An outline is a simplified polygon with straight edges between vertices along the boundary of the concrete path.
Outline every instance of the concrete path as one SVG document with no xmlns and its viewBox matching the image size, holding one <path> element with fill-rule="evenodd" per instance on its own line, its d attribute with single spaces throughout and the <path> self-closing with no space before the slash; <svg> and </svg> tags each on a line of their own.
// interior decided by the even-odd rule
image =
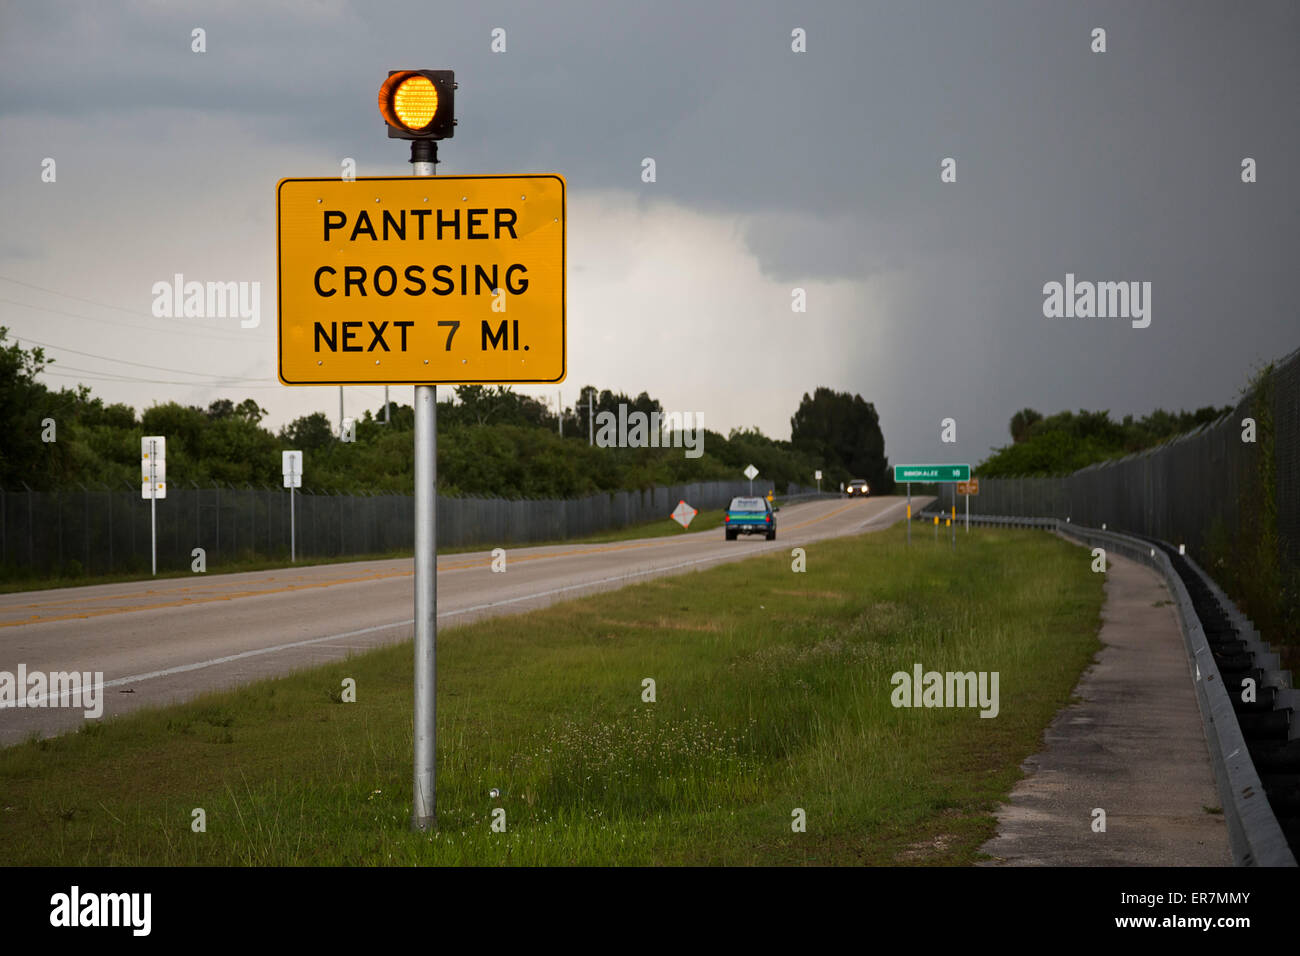
<svg viewBox="0 0 1300 956">
<path fill-rule="evenodd" d="M 1120 556 L 1109 556 L 1101 639 L 1105 646 L 1073 692 L 1082 701 L 1061 709 L 1045 732 L 1044 749 L 1023 764 L 1027 774 L 998 813 L 998 835 L 980 849 L 995 858 L 980 865 L 1121 866 L 1231 866 L 1227 830 L 1220 809 L 1182 637 L 1166 586 L 1155 572 Z M 1092 831 L 1094 808 L 1106 810 L 1106 832 Z"/>
</svg>

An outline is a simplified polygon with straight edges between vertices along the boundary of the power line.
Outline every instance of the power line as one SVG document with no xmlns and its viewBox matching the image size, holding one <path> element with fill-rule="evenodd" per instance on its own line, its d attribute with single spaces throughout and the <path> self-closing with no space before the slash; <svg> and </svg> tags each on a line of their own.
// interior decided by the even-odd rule
<svg viewBox="0 0 1300 956">
<path fill-rule="evenodd" d="M 84 297 L 74 295 L 5 276 L 0 276 L 0 280 L 56 295 L 62 297 L 84 302 L 104 308 L 111 309 L 133 315 L 137 315 L 136 311 L 113 305 Z"/>
<path fill-rule="evenodd" d="M 152 370 L 200 376 L 211 378 L 218 378 L 226 381 L 237 382 L 241 381 L 256 382 L 264 381 L 265 379 L 240 376 L 221 376 L 210 373 L 195 372 L 187 369 L 164 367 L 118 359 L 93 353 L 81 351 L 67 347 L 54 345 L 36 340 L 25 336 L 15 335 L 15 341 L 24 341 L 38 346 L 70 352 L 79 355 Z"/>
<path fill-rule="evenodd" d="M 204 382 L 161 380 L 105 373 L 101 371 L 77 369 L 71 366 L 64 365 L 57 369 L 45 369 L 39 374 L 46 375 L 59 375 L 80 380 L 84 379 L 123 384 L 150 384 L 180 386 L 192 388 L 224 388 L 232 390 L 259 389 L 282 389 L 281 385 L 265 385 L 247 384 L 240 382 Z"/>
<path fill-rule="evenodd" d="M 8 299 L 0 296 L 0 302 L 23 308 L 37 310 L 87 321 L 112 325 L 124 328 L 130 328 L 152 333 L 207 337 L 215 340 L 232 342 L 241 341 L 242 337 L 223 334 L 195 329 L 174 329 L 162 328 L 101 318 Z M 116 307 L 103 304 L 103 308 L 115 309 Z"/>
</svg>

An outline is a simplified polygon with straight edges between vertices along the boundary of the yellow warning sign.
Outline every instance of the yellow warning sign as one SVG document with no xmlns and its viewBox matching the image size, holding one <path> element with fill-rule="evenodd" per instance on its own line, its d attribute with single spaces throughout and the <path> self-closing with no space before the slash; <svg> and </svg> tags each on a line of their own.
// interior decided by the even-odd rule
<svg viewBox="0 0 1300 956">
<path fill-rule="evenodd" d="M 286 385 L 359 384 L 500 384 L 559 383 L 566 375 L 565 181 L 559 174 L 508 176 L 458 176 L 282 180 L 277 188 L 278 316 L 279 378 Z"/>
</svg>

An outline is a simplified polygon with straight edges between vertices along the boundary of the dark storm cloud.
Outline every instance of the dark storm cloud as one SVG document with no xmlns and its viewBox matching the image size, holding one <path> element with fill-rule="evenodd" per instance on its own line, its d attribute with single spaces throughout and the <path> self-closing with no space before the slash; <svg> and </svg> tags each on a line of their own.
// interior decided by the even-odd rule
<svg viewBox="0 0 1300 956">
<path fill-rule="evenodd" d="M 1005 422 L 1017 408 L 1107 407 L 1119 413 L 1227 402 L 1253 362 L 1295 347 L 1296 190 L 1291 164 L 1300 151 L 1294 104 L 1300 69 L 1300 8 L 1290 3 L 663 3 L 433 4 L 413 2 L 365 4 L 9 4 L 0 16 L 0 125 L 92 122 L 102 145 L 134 146 L 150 173 L 127 187 L 181 206 L 192 184 L 153 150 L 143 117 L 155 117 L 159 142 L 198 137 L 221 181 L 247 174 L 251 208 L 266 200 L 257 183 L 286 175 L 336 175 L 342 157 L 356 157 L 361 176 L 403 167 L 402 145 L 385 140 L 373 101 L 379 78 L 395 66 L 447 66 L 457 70 L 459 129 L 443 150 L 444 172 L 562 171 L 574 192 L 622 189 L 735 222 L 767 279 L 786 285 L 888 282 L 888 329 L 864 321 L 872 303 L 822 316 L 797 317 L 764 333 L 789 337 L 813 317 L 842 327 L 839 356 L 802 355 L 809 390 L 822 382 L 860 392 L 880 407 L 892 457 L 977 459 L 1006 438 Z M 1153 325 L 1044 319 L 1041 287 L 1069 272 L 1086 279 L 1152 281 Z M 1237 171 L 1244 155 L 1260 160 L 1260 182 L 1244 186 Z M 957 448 L 938 443 L 940 418 L 959 419 Z M 489 52 L 490 29 L 507 29 L 508 53 Z M 278 166 L 289 149 L 310 157 L 311 169 Z M 957 159 L 957 183 L 939 183 L 939 161 Z M 189 52 L 193 27 L 207 30 L 207 54 Z M 807 30 L 808 53 L 789 51 L 793 27 Z M 1089 51 L 1093 27 L 1107 29 L 1107 53 Z M 656 159 L 657 183 L 641 184 L 640 162 Z M 712 314 L 706 321 L 743 324 L 748 316 Z M 214 229 L 212 243 L 244 242 Z"/>
</svg>

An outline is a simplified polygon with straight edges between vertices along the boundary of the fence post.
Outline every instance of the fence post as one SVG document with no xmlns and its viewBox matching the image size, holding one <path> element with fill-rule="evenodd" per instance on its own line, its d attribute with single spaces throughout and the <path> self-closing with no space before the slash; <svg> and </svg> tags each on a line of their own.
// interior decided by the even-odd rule
<svg viewBox="0 0 1300 956">
<path fill-rule="evenodd" d="M 247 492 L 246 498 L 250 513 L 250 558 L 256 559 L 256 500 L 253 488 L 250 482 L 245 482 L 245 489 Z"/>
<path fill-rule="evenodd" d="M 81 484 L 83 492 L 83 528 L 84 560 L 83 572 L 89 576 L 90 570 L 90 539 L 89 535 L 90 523 L 89 495 L 88 488 L 83 484 Z"/>
<path fill-rule="evenodd" d="M 28 520 L 27 524 L 29 552 L 29 567 L 34 569 L 35 565 L 34 558 L 34 540 L 33 536 L 34 514 L 33 492 L 31 488 L 22 482 L 27 491 L 28 509 Z"/>
</svg>

